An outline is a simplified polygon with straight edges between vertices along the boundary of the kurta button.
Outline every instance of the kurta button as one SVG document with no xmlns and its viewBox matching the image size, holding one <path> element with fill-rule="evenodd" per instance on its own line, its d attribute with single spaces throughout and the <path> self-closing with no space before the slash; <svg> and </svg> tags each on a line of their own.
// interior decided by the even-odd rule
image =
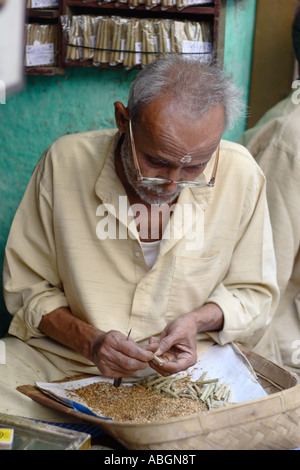
<svg viewBox="0 0 300 470">
<path fill-rule="evenodd" d="M 138 258 L 142 257 L 141 256 L 140 252 L 136 251 L 135 254 L 136 257 Z"/>
</svg>

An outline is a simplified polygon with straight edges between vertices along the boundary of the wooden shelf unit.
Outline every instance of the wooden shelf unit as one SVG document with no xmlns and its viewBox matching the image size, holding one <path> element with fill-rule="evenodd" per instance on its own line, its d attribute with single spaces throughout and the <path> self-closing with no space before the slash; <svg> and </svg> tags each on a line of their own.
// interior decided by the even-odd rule
<svg viewBox="0 0 300 470">
<path fill-rule="evenodd" d="M 132 7 L 127 4 L 120 4 L 118 5 L 114 2 L 109 2 L 99 5 L 96 1 L 66 0 L 60 0 L 58 9 L 51 9 L 27 10 L 27 19 L 31 22 L 37 22 L 43 24 L 46 22 L 56 22 L 58 25 L 58 65 L 55 67 L 26 67 L 26 74 L 43 75 L 48 75 L 63 74 L 68 66 L 93 67 L 92 60 L 82 61 L 65 61 L 66 44 L 60 20 L 61 16 L 71 14 L 78 15 L 83 14 L 111 16 L 109 15 L 142 18 L 156 18 L 198 21 L 208 20 L 212 24 L 213 38 L 213 50 L 217 50 L 220 10 L 220 0 L 197 6 L 190 6 L 180 9 L 173 7 L 164 9 L 160 6 L 155 6 L 148 10 L 144 5 Z M 101 64 L 98 68 L 112 68 L 110 65 L 106 64 Z M 122 68 L 122 65 L 113 66 L 113 68 Z"/>
</svg>

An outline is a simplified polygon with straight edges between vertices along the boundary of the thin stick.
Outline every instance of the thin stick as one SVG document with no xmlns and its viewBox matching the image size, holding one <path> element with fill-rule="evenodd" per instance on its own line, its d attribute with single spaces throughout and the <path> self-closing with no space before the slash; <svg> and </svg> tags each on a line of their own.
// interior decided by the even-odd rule
<svg viewBox="0 0 300 470">
<path fill-rule="evenodd" d="M 160 366 L 164 365 L 163 364 L 163 360 L 160 359 L 154 354 L 153 360 Z"/>
</svg>

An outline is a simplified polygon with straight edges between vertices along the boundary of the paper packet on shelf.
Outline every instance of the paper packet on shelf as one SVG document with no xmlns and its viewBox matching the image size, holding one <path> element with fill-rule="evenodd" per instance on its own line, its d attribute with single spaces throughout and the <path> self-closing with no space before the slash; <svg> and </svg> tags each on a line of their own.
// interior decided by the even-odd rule
<svg viewBox="0 0 300 470">
<path fill-rule="evenodd" d="M 51 66 L 55 66 L 57 63 L 57 25 L 26 24 L 25 33 L 26 31 L 25 42 L 25 56 L 24 60 L 25 66 L 30 67 Z"/>
</svg>

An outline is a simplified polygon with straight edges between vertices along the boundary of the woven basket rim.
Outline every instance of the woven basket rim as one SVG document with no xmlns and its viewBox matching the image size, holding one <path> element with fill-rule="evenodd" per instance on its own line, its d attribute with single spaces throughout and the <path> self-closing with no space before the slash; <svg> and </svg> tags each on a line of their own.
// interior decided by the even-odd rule
<svg viewBox="0 0 300 470">
<path fill-rule="evenodd" d="M 200 411 L 196 413 L 189 414 L 184 416 L 171 418 L 159 421 L 159 420 L 154 421 L 150 422 L 139 423 L 123 422 L 105 418 L 99 417 L 95 418 L 95 420 L 100 421 L 110 426 L 127 427 L 141 427 L 145 426 L 149 427 L 186 421 L 193 419 L 214 414 L 215 415 L 227 413 L 232 410 L 241 409 L 249 406 L 256 406 L 262 404 L 267 400 L 281 398 L 282 394 L 286 394 L 286 392 L 295 393 L 297 388 L 297 392 L 296 396 L 299 396 L 299 404 L 294 400 L 295 405 L 289 409 L 285 409 L 285 412 L 292 411 L 300 406 L 300 384 L 288 389 L 271 394 L 267 396 L 256 399 L 250 400 L 240 403 L 235 403 L 222 408 L 215 409 L 206 411 Z"/>
</svg>

